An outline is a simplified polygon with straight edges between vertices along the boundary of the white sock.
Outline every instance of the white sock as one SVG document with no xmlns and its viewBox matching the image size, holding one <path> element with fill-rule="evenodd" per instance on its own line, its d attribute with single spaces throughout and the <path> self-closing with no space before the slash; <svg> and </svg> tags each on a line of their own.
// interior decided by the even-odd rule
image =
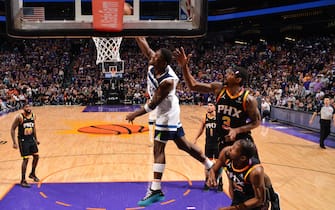
<svg viewBox="0 0 335 210">
<path fill-rule="evenodd" d="M 161 180 L 157 179 L 155 179 L 152 181 L 151 188 L 153 190 L 160 190 L 161 188 Z"/>
</svg>

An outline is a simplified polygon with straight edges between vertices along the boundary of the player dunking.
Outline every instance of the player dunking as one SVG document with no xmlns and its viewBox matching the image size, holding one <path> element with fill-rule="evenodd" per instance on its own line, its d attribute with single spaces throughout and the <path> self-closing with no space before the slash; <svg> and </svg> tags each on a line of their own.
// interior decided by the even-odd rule
<svg viewBox="0 0 335 210">
<path fill-rule="evenodd" d="M 156 86 L 152 100 L 141 108 L 127 115 L 125 119 L 132 123 L 135 118 L 157 109 L 157 115 L 155 131 L 154 146 L 153 180 L 150 187 L 147 192 L 146 196 L 138 202 L 138 206 L 147 206 L 155 202 L 161 201 L 165 199 L 164 195 L 161 189 L 161 181 L 165 167 L 165 147 L 168 140 L 173 140 L 178 148 L 190 154 L 194 158 L 203 163 L 206 169 L 209 169 L 213 164 L 201 151 L 197 146 L 186 140 L 183 128 L 180 119 L 180 111 L 179 100 L 176 94 L 176 89 L 179 79 L 169 64 L 172 59 L 172 53 L 169 49 L 162 48 L 154 52 L 149 46 L 145 38 L 139 36 L 136 40 L 141 51 L 149 60 L 148 74 L 151 78 Z"/>
</svg>

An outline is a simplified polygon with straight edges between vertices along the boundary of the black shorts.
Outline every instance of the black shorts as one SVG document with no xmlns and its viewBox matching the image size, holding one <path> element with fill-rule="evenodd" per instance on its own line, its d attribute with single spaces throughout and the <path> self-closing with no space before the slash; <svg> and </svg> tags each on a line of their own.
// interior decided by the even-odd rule
<svg viewBox="0 0 335 210">
<path fill-rule="evenodd" d="M 213 158 L 217 159 L 219 155 L 219 151 L 218 146 L 212 145 L 208 146 L 210 145 L 206 145 L 205 148 L 205 155 L 209 158 Z"/>
<path fill-rule="evenodd" d="M 26 156 L 33 155 L 33 154 L 38 152 L 38 148 L 36 142 L 32 139 L 27 140 L 23 139 L 19 139 L 19 145 L 20 153 L 22 157 Z"/>
</svg>

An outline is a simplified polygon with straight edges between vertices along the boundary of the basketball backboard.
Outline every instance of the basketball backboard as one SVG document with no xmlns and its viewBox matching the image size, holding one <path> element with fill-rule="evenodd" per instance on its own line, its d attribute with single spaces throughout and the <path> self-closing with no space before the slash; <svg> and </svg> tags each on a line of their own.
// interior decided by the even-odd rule
<svg viewBox="0 0 335 210">
<path fill-rule="evenodd" d="M 92 2 L 97 0 L 8 0 L 6 5 L 7 17 L 7 31 L 8 35 L 13 37 L 36 38 L 86 38 L 94 36 L 99 37 L 113 37 L 158 36 L 181 37 L 193 37 L 205 35 L 207 28 L 207 0 L 126 0 L 133 8 L 133 15 L 123 15 L 123 30 L 118 32 L 96 30 L 93 26 Z M 117 0 L 103 0 L 106 1 L 119 1 Z"/>
</svg>

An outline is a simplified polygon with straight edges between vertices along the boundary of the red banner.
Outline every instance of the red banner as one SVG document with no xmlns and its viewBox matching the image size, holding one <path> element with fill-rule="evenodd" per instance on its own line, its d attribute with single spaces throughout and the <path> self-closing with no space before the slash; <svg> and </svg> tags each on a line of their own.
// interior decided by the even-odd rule
<svg viewBox="0 0 335 210">
<path fill-rule="evenodd" d="M 110 32 L 117 32 L 122 31 L 123 27 L 123 22 L 124 4 L 125 0 L 93 0 L 92 3 L 93 24 L 93 28 L 96 30 Z"/>
</svg>

